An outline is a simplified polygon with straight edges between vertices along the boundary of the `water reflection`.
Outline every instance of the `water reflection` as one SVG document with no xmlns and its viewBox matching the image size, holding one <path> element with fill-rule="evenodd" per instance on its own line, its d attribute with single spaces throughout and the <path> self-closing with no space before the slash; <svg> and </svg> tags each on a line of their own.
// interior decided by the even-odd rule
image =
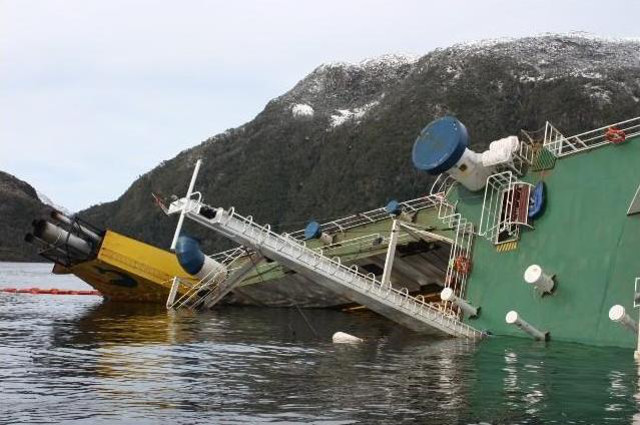
<svg viewBox="0 0 640 425">
<path fill-rule="evenodd" d="M 322 310 L 306 310 L 304 319 L 296 309 L 222 308 L 201 315 L 187 312 L 167 313 L 163 307 L 104 303 L 97 300 L 15 295 L 0 297 L 0 361 L 1 423 L 57 422 L 62 423 L 248 423 L 265 422 L 296 423 L 395 423 L 409 419 L 421 423 L 467 424 L 472 423 L 629 423 L 638 419 L 638 369 L 629 350 L 554 343 L 542 344 L 522 339 L 496 338 L 477 345 L 460 340 L 436 340 L 415 334 L 368 313 L 351 314 Z M 339 329 L 365 338 L 365 343 L 356 346 L 330 344 L 331 334 Z"/>
</svg>

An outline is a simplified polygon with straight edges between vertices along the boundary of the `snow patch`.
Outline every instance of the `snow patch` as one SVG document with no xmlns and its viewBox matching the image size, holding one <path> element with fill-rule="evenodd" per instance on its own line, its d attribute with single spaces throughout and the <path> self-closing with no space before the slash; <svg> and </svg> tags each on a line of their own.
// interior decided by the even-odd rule
<svg viewBox="0 0 640 425">
<path fill-rule="evenodd" d="M 59 205 L 55 203 L 48 197 L 36 189 L 36 193 L 39 200 L 44 204 L 50 206 L 58 211 L 62 212 L 64 214 L 70 216 L 74 214 L 66 208 Z"/>
<path fill-rule="evenodd" d="M 357 122 L 373 107 L 379 104 L 379 101 L 374 101 L 360 107 L 352 109 L 340 109 L 336 110 L 337 114 L 331 115 L 330 119 L 331 121 L 330 126 L 333 128 L 337 127 L 343 124 L 348 121 L 352 120 Z"/>
<path fill-rule="evenodd" d="M 310 105 L 306 104 L 296 104 L 292 106 L 291 111 L 293 116 L 297 118 L 300 117 L 312 117 L 314 114 L 314 110 Z"/>
</svg>

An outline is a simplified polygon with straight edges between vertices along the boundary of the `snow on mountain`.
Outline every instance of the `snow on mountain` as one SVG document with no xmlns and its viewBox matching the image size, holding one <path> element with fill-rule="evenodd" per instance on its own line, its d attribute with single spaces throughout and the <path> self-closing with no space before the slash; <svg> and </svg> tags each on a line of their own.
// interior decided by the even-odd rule
<svg viewBox="0 0 640 425">
<path fill-rule="evenodd" d="M 306 104 L 296 104 L 292 106 L 291 110 L 294 117 L 311 117 L 314 115 L 314 111 L 312 107 L 310 105 Z"/>
<path fill-rule="evenodd" d="M 62 212 L 63 213 L 68 216 L 75 214 L 66 208 L 55 203 L 48 197 L 41 192 L 36 189 L 36 193 L 39 200 L 44 204 L 50 206 L 58 211 Z"/>
<path fill-rule="evenodd" d="M 337 127 L 343 124 L 348 121 L 354 121 L 358 122 L 369 110 L 379 104 L 379 101 L 374 101 L 359 107 L 352 109 L 340 109 L 336 110 L 337 114 L 333 114 L 330 118 L 330 126 L 333 128 Z"/>
</svg>

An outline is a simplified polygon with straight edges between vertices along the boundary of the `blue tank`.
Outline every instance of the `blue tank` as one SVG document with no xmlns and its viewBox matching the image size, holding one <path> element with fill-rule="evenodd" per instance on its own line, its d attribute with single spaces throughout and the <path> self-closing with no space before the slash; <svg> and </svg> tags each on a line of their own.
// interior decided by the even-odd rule
<svg viewBox="0 0 640 425">
<path fill-rule="evenodd" d="M 202 268 L 205 261 L 205 256 L 200 247 L 198 240 L 189 236 L 181 235 L 177 241 L 175 251 L 180 266 L 188 273 L 192 275 L 199 273 Z"/>
<path fill-rule="evenodd" d="M 412 158 L 415 167 L 421 170 L 426 171 L 430 174 L 437 175 L 450 169 L 459 161 L 469 144 L 469 138 L 468 133 L 465 127 L 460 121 L 450 116 L 446 116 L 433 121 L 424 128 L 415 142 L 413 147 Z"/>
</svg>

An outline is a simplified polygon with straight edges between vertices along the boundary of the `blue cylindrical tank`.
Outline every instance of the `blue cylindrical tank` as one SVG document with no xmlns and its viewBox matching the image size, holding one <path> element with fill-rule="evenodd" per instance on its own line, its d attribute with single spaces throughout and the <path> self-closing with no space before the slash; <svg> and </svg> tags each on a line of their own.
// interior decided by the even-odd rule
<svg viewBox="0 0 640 425">
<path fill-rule="evenodd" d="M 205 261 L 205 256 L 200 247 L 198 240 L 188 236 L 180 235 L 177 241 L 175 251 L 178 261 L 182 268 L 188 273 L 192 275 L 196 275 L 201 271 Z"/>
<path fill-rule="evenodd" d="M 445 116 L 434 121 L 429 124 L 422 130 L 413 147 L 412 157 L 414 165 L 418 169 L 426 171 L 430 174 L 435 175 L 445 172 L 454 166 L 461 158 L 469 144 L 469 138 L 467 130 L 463 124 L 455 118 L 450 116 Z"/>
</svg>

